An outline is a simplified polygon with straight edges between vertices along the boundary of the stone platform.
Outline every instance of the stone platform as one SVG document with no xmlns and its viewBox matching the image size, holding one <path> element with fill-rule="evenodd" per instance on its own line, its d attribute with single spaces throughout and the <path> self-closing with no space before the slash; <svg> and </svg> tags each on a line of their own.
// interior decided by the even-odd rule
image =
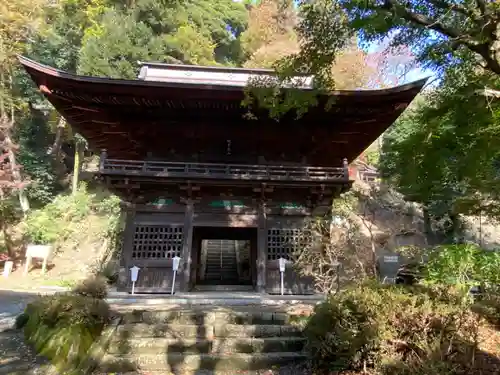
<svg viewBox="0 0 500 375">
<path fill-rule="evenodd" d="M 325 297 L 322 295 L 305 295 L 301 296 L 297 295 L 273 295 L 250 292 L 208 292 L 176 293 L 174 295 L 166 294 L 133 294 L 122 292 L 110 291 L 107 300 L 112 306 L 130 306 L 136 308 L 173 305 L 192 306 L 208 305 L 225 306 L 247 306 L 251 305 L 266 306 L 297 305 L 303 304 L 308 305 L 314 305 L 323 301 Z"/>
</svg>

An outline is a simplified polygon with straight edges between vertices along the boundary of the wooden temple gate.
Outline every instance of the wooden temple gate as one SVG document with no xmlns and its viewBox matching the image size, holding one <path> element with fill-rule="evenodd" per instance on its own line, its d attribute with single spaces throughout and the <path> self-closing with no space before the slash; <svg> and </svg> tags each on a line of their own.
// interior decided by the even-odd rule
<svg viewBox="0 0 500 375">
<path fill-rule="evenodd" d="M 300 116 L 292 110 L 277 121 L 271 119 L 267 110 L 256 105 L 252 107 L 253 120 L 241 104 L 250 78 L 261 76 L 272 78 L 275 73 L 269 70 L 143 63 L 138 80 L 126 80 L 80 76 L 60 71 L 22 57 L 20 61 L 39 89 L 76 132 L 84 136 L 93 152 L 102 152 L 97 177 L 124 201 L 127 215 L 119 288 L 130 291 L 129 268 L 135 265 L 141 268 L 135 291 L 146 293 L 170 292 L 173 258 L 180 257 L 183 263 L 177 279 L 177 290 L 188 291 L 210 281 L 246 283 L 258 292 L 280 293 L 278 259 L 282 257 L 289 259 L 298 246 L 297 241 L 303 221 L 308 217 L 327 213 L 334 197 L 351 187 L 347 166 L 392 124 L 423 87 L 425 80 L 390 89 L 366 91 L 338 91 L 317 96 L 318 103 Z M 285 275 L 285 293 L 313 293 L 311 281 L 300 277 L 289 266 Z M 313 89 L 313 77 L 301 77 L 294 89 L 306 91 Z M 244 252 L 231 247 L 231 241 L 245 244 Z"/>
<path fill-rule="evenodd" d="M 309 215 L 301 210 L 288 209 L 289 212 L 283 213 L 283 209 L 257 204 L 253 207 L 240 208 L 228 206 L 224 209 L 215 209 L 199 202 L 185 201 L 183 208 L 181 204 L 171 204 L 165 207 L 154 205 L 130 206 L 127 211 L 128 217 L 121 264 L 121 280 L 119 286 L 120 290 L 129 290 L 131 286 L 127 271 L 131 266 L 141 267 L 135 289 L 139 293 L 169 293 L 173 284 L 172 259 L 176 256 L 181 257 L 181 265 L 176 282 L 176 290 L 189 291 L 195 289 L 198 284 L 204 284 L 203 277 L 206 265 L 203 259 L 201 241 L 206 238 L 213 242 L 246 240 L 250 243 L 249 252 L 250 280 L 245 280 L 244 285 L 251 285 L 253 290 L 275 294 L 280 294 L 281 290 L 278 259 L 282 257 L 291 261 L 293 252 L 297 251 L 303 222 Z M 313 294 L 314 290 L 310 279 L 298 276 L 290 263 L 285 272 L 284 293 L 289 294 Z M 224 273 L 228 271 L 222 263 L 219 272 Z M 241 283 L 233 278 L 229 286 Z"/>
</svg>

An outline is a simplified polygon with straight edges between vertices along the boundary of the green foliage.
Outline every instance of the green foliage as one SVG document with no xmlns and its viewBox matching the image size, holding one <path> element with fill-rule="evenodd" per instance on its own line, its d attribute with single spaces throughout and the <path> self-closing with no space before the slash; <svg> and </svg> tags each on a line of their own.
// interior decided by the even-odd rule
<svg viewBox="0 0 500 375">
<path fill-rule="evenodd" d="M 42 208 L 32 211 L 24 221 L 24 233 L 30 243 L 41 244 L 54 244 L 57 251 L 67 241 L 73 242 L 73 246 L 78 247 L 80 237 L 92 235 L 94 240 L 102 240 L 106 241 L 110 257 L 116 256 L 116 249 L 120 248 L 122 228 L 120 199 L 113 195 L 106 195 L 89 192 L 83 184 L 76 194 L 57 196 L 53 201 Z"/>
<path fill-rule="evenodd" d="M 496 3 L 487 1 L 478 6 L 476 1 L 465 0 L 458 4 L 452 0 L 428 0 L 407 2 L 398 0 L 393 0 L 385 3 L 374 0 L 341 0 L 341 6 L 349 14 L 350 26 L 361 34 L 362 39 L 368 43 L 381 40 L 388 37 L 392 38 L 392 47 L 410 46 L 421 63 L 426 67 L 447 69 L 451 66 L 460 65 L 463 55 L 478 54 L 474 57 L 477 63 L 479 55 L 484 59 L 488 68 L 499 74 L 498 58 L 492 51 L 498 41 L 498 37 L 493 30 L 497 28 L 500 9 Z"/>
<path fill-rule="evenodd" d="M 299 53 L 289 55 L 277 61 L 273 66 L 279 75 L 274 79 L 255 79 L 250 82 L 245 94 L 245 100 L 243 104 L 251 109 L 256 104 L 260 107 L 268 110 L 271 117 L 277 119 L 290 112 L 299 117 L 306 113 L 310 107 L 319 105 L 317 96 L 335 88 L 335 81 L 332 75 L 332 66 L 338 54 L 348 46 L 353 35 L 347 24 L 346 15 L 342 12 L 337 3 L 329 1 L 300 2 L 299 15 L 300 20 L 296 28 L 297 34 L 300 40 L 301 48 Z M 314 76 L 315 89 L 307 91 L 297 89 L 297 84 L 290 79 L 298 73 L 304 73 Z M 330 100 L 326 105 L 327 109 L 332 104 Z"/>
<path fill-rule="evenodd" d="M 92 345 L 98 338 L 110 318 L 110 308 L 103 300 L 70 294 L 57 294 L 53 296 L 45 296 L 28 305 L 24 314 L 28 318 L 24 325 L 24 332 L 27 341 L 32 344 L 37 352 L 49 359 L 59 372 L 65 373 L 77 367 L 88 359 L 89 351 Z M 23 317 L 23 321 L 27 319 Z"/>
<path fill-rule="evenodd" d="M 347 369 L 371 368 L 375 374 L 451 374 L 450 370 L 467 370 L 468 361 L 471 357 L 472 338 L 476 332 L 475 320 L 462 306 L 435 298 L 420 289 L 412 290 L 396 287 L 369 283 L 349 289 L 331 297 L 325 302 L 317 306 L 304 331 L 308 341 L 308 347 L 312 357 L 314 368 L 318 374 Z"/>
<path fill-rule="evenodd" d="M 91 211 L 91 206 L 92 196 L 86 192 L 87 191 L 83 188 L 73 195 L 60 195 L 52 202 L 39 210 L 32 211 L 27 218 L 25 222 L 26 226 L 25 234 L 31 243 L 38 244 L 56 244 L 62 241 L 72 234 L 81 230 L 77 224 L 81 222 Z M 77 225 L 70 226 L 70 222 Z"/>
<path fill-rule="evenodd" d="M 216 1 L 183 0 L 168 2 L 153 0 L 139 0 L 131 7 L 123 7 L 116 5 L 104 12 L 97 32 L 87 32 L 83 40 L 79 58 L 79 73 L 120 78 L 135 78 L 137 74 L 137 61 L 153 61 L 207 65 L 213 65 L 221 63 L 239 63 L 242 54 L 238 39 L 239 35 L 246 27 L 247 12 L 243 5 L 230 0 Z"/>
<path fill-rule="evenodd" d="M 51 157 L 48 153 L 48 150 L 51 145 L 51 137 L 49 125 L 45 120 L 42 115 L 34 116 L 34 115 L 22 119 L 16 129 L 15 136 L 20 147 L 18 160 L 23 167 L 23 171 L 30 181 L 27 190 L 28 197 L 34 207 L 46 204 L 51 201 L 60 189 L 53 166 Z"/>
<path fill-rule="evenodd" d="M 500 264 L 500 253 L 495 251 L 486 251 L 473 244 L 459 244 L 455 245 L 447 245 L 439 246 L 431 250 L 427 256 L 425 280 L 428 284 L 443 284 L 464 286 L 467 291 L 473 286 L 481 285 L 486 286 L 491 286 L 500 283 L 500 275 L 498 271 Z"/>
<path fill-rule="evenodd" d="M 381 172 L 387 178 L 409 199 L 424 204 L 433 216 L 439 217 L 449 213 L 479 214 L 497 216 L 499 212 L 498 197 L 498 127 L 499 102 L 476 93 L 484 91 L 484 86 L 498 86 L 491 77 L 478 75 L 468 70 L 449 72 L 441 87 L 427 94 L 385 135 L 380 165 Z"/>
</svg>

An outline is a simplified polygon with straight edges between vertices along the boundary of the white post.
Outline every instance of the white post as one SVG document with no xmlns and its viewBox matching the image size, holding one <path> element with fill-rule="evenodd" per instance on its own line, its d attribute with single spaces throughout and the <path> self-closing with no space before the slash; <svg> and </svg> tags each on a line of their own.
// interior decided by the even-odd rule
<svg viewBox="0 0 500 375">
<path fill-rule="evenodd" d="M 13 261 L 5 261 L 4 266 L 3 275 L 4 277 L 8 277 L 12 271 L 13 267 Z"/>
<path fill-rule="evenodd" d="M 279 269 L 280 273 L 281 289 L 281 295 L 284 295 L 284 273 L 286 268 L 286 264 L 287 260 L 284 258 L 279 258 Z"/>
<path fill-rule="evenodd" d="M 173 272 L 173 277 L 171 291 L 171 295 L 173 295 L 175 291 L 175 288 L 176 274 L 178 270 L 181 258 L 177 256 L 173 258 L 173 266 L 172 264 Z"/>
<path fill-rule="evenodd" d="M 132 289 L 131 294 L 135 294 L 135 284 L 138 278 L 138 275 L 140 268 L 136 266 L 134 266 L 130 268 L 131 273 Z"/>
</svg>

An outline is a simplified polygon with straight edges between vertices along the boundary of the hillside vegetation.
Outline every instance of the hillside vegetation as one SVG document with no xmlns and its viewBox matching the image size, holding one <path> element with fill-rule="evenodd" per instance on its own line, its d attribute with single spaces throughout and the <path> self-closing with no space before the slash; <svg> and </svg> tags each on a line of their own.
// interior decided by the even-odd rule
<svg viewBox="0 0 500 375">
<path fill-rule="evenodd" d="M 20 244 L 16 259 L 16 268 L 14 272 L 2 285 L 17 288 L 27 288 L 41 286 L 70 286 L 92 274 L 103 273 L 111 279 L 116 275 L 116 265 L 112 260 L 117 259 L 120 251 L 123 226 L 119 198 L 100 189 L 91 192 L 83 184 L 75 194 L 59 195 L 54 201 L 39 209 L 34 210 L 23 219 L 13 228 L 11 241 Z M 24 276 L 24 261 L 22 250 L 23 245 L 28 243 L 37 244 L 53 244 L 54 250 L 54 255 L 49 265 L 48 272 L 44 275 L 41 271 L 41 262 L 34 262 L 28 274 Z"/>
</svg>

